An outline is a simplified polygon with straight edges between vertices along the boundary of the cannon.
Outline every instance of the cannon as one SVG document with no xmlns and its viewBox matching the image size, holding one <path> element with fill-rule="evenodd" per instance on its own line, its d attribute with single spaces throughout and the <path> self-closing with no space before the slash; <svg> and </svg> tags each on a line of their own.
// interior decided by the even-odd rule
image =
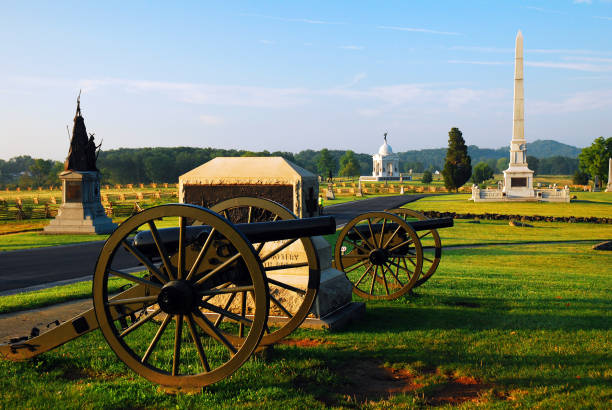
<svg viewBox="0 0 612 410">
<path fill-rule="evenodd" d="M 453 218 L 428 219 L 420 213 L 402 208 L 381 212 L 371 212 L 359 215 L 347 223 L 339 234 L 334 251 L 334 267 L 344 272 L 353 285 L 353 292 L 362 298 L 391 300 L 399 297 L 427 281 L 437 269 L 441 256 L 441 241 L 436 229 L 453 226 Z M 433 246 L 423 247 L 422 240 L 430 235 Z"/>
<path fill-rule="evenodd" d="M 331 217 L 297 219 L 286 209 L 274 202 L 249 199 L 231 200 L 215 208 L 223 215 L 195 205 L 177 204 L 162 205 L 144 210 L 123 222 L 104 244 L 97 261 L 93 279 L 93 308 L 41 335 L 17 339 L 0 346 L 0 356 L 12 360 L 23 360 L 47 351 L 99 327 L 109 346 L 128 367 L 140 375 L 170 391 L 184 391 L 197 390 L 230 376 L 254 353 L 262 341 L 266 344 L 274 343 L 300 325 L 310 310 L 318 289 L 319 260 L 309 237 L 335 233 L 335 220 Z M 289 284 L 269 279 L 266 272 L 297 268 L 307 268 L 309 273 L 307 290 Z M 268 260 L 298 240 L 307 256 L 307 262 L 266 265 Z M 272 285 L 300 296 L 298 306 L 285 306 L 269 292 Z M 267 322 L 272 305 L 289 319 L 274 330 Z"/>
</svg>

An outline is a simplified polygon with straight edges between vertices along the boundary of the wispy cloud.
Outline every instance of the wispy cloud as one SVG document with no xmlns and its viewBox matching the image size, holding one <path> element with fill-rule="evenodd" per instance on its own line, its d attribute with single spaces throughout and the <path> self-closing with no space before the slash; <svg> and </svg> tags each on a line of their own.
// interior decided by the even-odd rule
<svg viewBox="0 0 612 410">
<path fill-rule="evenodd" d="M 259 40 L 259 42 L 263 44 L 270 45 L 275 44 L 275 41 L 263 39 Z"/>
<path fill-rule="evenodd" d="M 290 18 L 274 16 L 255 14 L 240 14 L 243 16 L 250 17 L 254 17 L 273 20 L 289 22 L 297 22 L 309 24 L 324 25 L 340 25 L 346 23 L 341 22 L 337 22 L 311 19 L 307 18 Z"/>
<path fill-rule="evenodd" d="M 566 12 L 562 12 L 562 11 L 548 9 L 532 6 L 524 6 L 523 8 L 536 11 L 543 13 L 552 14 L 567 14 Z"/>
<path fill-rule="evenodd" d="M 535 67 L 555 68 L 573 70 L 591 72 L 612 72 L 612 65 L 598 65 L 586 63 L 573 63 L 551 62 L 542 62 L 526 61 L 524 65 Z"/>
<path fill-rule="evenodd" d="M 568 56 L 563 58 L 565 60 L 576 61 L 580 61 L 597 62 L 612 63 L 612 58 L 591 57 Z"/>
<path fill-rule="evenodd" d="M 475 46 L 455 46 L 448 48 L 451 50 L 468 51 L 488 53 L 509 53 L 514 51 L 514 49 L 510 48 L 487 47 Z"/>
<path fill-rule="evenodd" d="M 358 84 L 359 82 L 367 77 L 366 73 L 362 73 L 358 73 L 357 74 L 353 76 L 352 80 L 348 83 L 344 85 L 342 85 L 338 88 L 349 88 L 354 86 Z"/>
<path fill-rule="evenodd" d="M 612 17 L 604 16 L 593 16 L 594 18 L 599 19 L 608 20 L 612 21 Z"/>
<path fill-rule="evenodd" d="M 203 114 L 199 116 L 199 120 L 203 123 L 207 125 L 219 125 L 223 123 L 224 122 L 222 118 L 217 116 Z"/>
<path fill-rule="evenodd" d="M 349 50 L 363 50 L 364 48 L 363 46 L 351 45 L 344 45 L 346 46 L 341 46 L 338 48 Z"/>
<path fill-rule="evenodd" d="M 389 26 L 379 26 L 376 28 L 380 29 L 400 31 L 413 32 L 425 33 L 442 35 L 446 35 L 457 36 L 463 34 L 456 32 L 450 32 L 434 30 L 430 29 L 418 28 L 407 27 Z"/>
<path fill-rule="evenodd" d="M 529 112 L 535 114 L 551 114 L 555 115 L 561 113 L 565 113 L 606 109 L 612 108 L 612 89 L 594 91 L 578 92 L 561 100 L 549 101 L 531 101 L 529 104 Z"/>
<path fill-rule="evenodd" d="M 512 62 L 508 61 L 509 62 L 491 61 L 481 61 L 461 60 L 448 60 L 447 62 L 451 64 L 463 64 L 484 65 L 503 65 L 512 64 Z"/>
<path fill-rule="evenodd" d="M 574 0 L 573 3 L 576 4 L 592 4 L 592 0 Z"/>
</svg>

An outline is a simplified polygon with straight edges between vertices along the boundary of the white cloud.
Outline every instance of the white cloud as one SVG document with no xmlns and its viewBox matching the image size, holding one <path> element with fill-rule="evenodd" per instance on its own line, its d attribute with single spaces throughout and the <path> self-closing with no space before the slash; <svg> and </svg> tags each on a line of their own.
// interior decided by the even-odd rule
<svg viewBox="0 0 612 410">
<path fill-rule="evenodd" d="M 548 101 L 537 101 L 529 102 L 529 112 L 535 114 L 554 114 L 595 110 L 608 109 L 612 108 L 612 89 L 594 91 L 578 92 L 562 100 Z"/>
<path fill-rule="evenodd" d="M 289 22 L 299 22 L 308 24 L 323 25 L 340 25 L 345 23 L 340 22 L 336 22 L 321 20 L 317 20 L 305 18 L 289 18 L 273 16 L 264 15 L 256 14 L 241 14 L 242 16 L 263 18 L 266 19 Z"/>
<path fill-rule="evenodd" d="M 469 51 L 479 52 L 492 53 L 507 53 L 514 52 L 514 49 L 510 48 L 485 47 L 473 46 L 454 46 L 449 48 L 450 50 Z"/>
<path fill-rule="evenodd" d="M 363 46 L 351 45 L 344 45 L 346 46 L 341 46 L 338 48 L 349 50 L 363 50 L 364 48 Z"/>
<path fill-rule="evenodd" d="M 607 20 L 611 20 L 612 22 L 612 17 L 602 16 L 594 16 L 594 18 L 599 19 Z"/>
<path fill-rule="evenodd" d="M 544 13 L 553 14 L 567 14 L 567 13 L 556 10 L 546 9 L 538 7 L 530 6 L 525 6 L 524 8 Z"/>
<path fill-rule="evenodd" d="M 217 116 L 203 114 L 199 116 L 199 120 L 203 123 L 207 125 L 218 125 L 223 123 L 224 122 L 222 118 Z"/>
<path fill-rule="evenodd" d="M 459 60 L 449 60 L 446 62 L 453 64 L 463 64 L 484 65 L 503 65 L 512 64 L 511 60 L 507 62 L 493 61 L 481 61 Z"/>
<path fill-rule="evenodd" d="M 598 65 L 586 63 L 571 63 L 549 62 L 540 62 L 526 61 L 525 64 L 527 66 L 537 67 L 556 68 L 572 70 L 592 72 L 607 72 L 612 71 L 612 65 Z"/>
<path fill-rule="evenodd" d="M 263 39 L 258 41 L 263 44 L 270 45 L 275 44 L 275 41 Z"/>
<path fill-rule="evenodd" d="M 449 35 L 453 36 L 462 35 L 461 33 L 455 32 L 451 32 L 439 31 L 430 29 L 418 28 L 405 27 L 391 26 L 378 26 L 377 28 L 381 29 L 390 30 L 400 31 L 425 33 L 443 35 Z"/>
<path fill-rule="evenodd" d="M 574 0 L 573 3 L 576 4 L 592 4 L 592 0 Z"/>
</svg>

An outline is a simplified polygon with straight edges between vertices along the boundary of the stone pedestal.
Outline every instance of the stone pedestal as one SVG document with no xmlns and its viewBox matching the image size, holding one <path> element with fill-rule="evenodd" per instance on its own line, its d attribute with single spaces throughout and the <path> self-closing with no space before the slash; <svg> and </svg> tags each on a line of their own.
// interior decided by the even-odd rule
<svg viewBox="0 0 612 410">
<path fill-rule="evenodd" d="M 100 199 L 100 193 L 99 172 L 83 171 L 63 171 L 59 177 L 62 182 L 63 198 L 62 204 L 59 209 L 57 217 L 44 229 L 44 234 L 107 234 L 113 232 L 117 225 L 106 215 Z"/>
<path fill-rule="evenodd" d="M 329 184 L 326 191 L 326 199 L 329 200 L 334 200 L 335 198 L 335 197 L 332 185 L 330 184 Z"/>
<path fill-rule="evenodd" d="M 535 197 L 535 192 L 533 188 L 533 171 L 528 168 L 526 164 L 510 164 L 510 167 L 504 171 L 504 186 L 503 191 L 508 198 L 524 198 L 526 199 Z"/>
</svg>

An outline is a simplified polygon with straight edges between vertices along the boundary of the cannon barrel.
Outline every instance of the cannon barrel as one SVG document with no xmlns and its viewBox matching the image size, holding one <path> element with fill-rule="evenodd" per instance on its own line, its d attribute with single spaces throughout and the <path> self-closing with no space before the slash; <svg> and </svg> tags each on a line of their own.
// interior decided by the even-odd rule
<svg viewBox="0 0 612 410">
<path fill-rule="evenodd" d="M 300 219 L 263 222 L 235 224 L 236 229 L 244 234 L 251 243 L 274 241 L 331 234 L 335 233 L 336 227 L 335 219 L 330 216 L 317 217 Z M 142 231 L 134 236 L 133 245 L 145 254 L 156 254 L 156 247 L 151 231 Z M 169 252 L 178 249 L 179 228 L 163 228 L 158 230 L 160 239 Z M 187 243 L 191 243 L 199 237 L 209 233 L 211 228 L 205 225 L 188 226 L 185 231 L 185 239 Z"/>
<path fill-rule="evenodd" d="M 454 223 L 452 217 L 446 217 L 444 218 L 431 219 L 425 220 L 411 221 L 406 223 L 416 231 L 420 231 L 452 227 Z M 366 236 L 370 234 L 370 226 L 365 224 L 359 224 L 352 228 L 358 230 L 361 235 Z M 389 223 L 384 226 L 385 233 L 392 232 L 397 229 L 398 225 L 397 223 Z M 380 222 L 375 224 L 371 224 L 371 228 L 373 232 L 380 232 L 382 225 Z M 351 231 L 348 232 L 348 237 L 353 240 L 358 240 L 360 235 Z"/>
</svg>

